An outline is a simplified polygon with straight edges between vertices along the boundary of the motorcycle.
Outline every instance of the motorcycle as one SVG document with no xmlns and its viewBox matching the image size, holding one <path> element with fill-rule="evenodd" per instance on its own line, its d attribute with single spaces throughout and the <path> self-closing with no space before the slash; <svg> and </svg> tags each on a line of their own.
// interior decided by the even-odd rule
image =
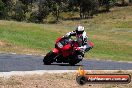
<svg viewBox="0 0 132 88">
<path fill-rule="evenodd" d="M 55 44 L 55 48 L 53 50 L 46 54 L 46 55 L 43 60 L 43 61 L 45 65 L 49 65 L 54 62 L 61 63 L 68 63 L 73 66 L 74 65 L 80 62 L 80 60 L 81 62 L 84 56 L 84 54 L 80 48 L 78 48 L 79 46 L 78 42 L 73 40 L 74 39 L 72 39 L 68 37 L 60 37 L 58 38 L 57 39 Z M 93 48 L 93 43 L 89 41 L 88 44 L 90 47 L 89 49 Z"/>
</svg>

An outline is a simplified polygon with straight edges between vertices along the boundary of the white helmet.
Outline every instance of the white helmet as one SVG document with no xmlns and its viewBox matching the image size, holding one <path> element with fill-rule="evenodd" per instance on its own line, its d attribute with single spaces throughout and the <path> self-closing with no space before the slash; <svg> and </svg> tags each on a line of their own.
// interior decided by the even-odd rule
<svg viewBox="0 0 132 88">
<path fill-rule="evenodd" d="M 82 26 L 78 26 L 76 29 L 76 33 L 78 34 L 82 34 L 84 31 L 84 27 Z"/>
</svg>

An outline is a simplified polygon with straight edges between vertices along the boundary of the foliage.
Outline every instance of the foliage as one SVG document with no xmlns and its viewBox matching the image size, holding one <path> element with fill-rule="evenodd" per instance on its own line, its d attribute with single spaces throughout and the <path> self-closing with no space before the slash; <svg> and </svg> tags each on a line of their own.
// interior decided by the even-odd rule
<svg viewBox="0 0 132 88">
<path fill-rule="evenodd" d="M 13 19 L 18 20 L 16 21 L 21 21 L 25 20 L 25 8 L 24 4 L 20 1 L 17 1 L 14 7 L 14 11 L 15 13 L 13 17 Z"/>
<path fill-rule="evenodd" d="M 0 0 L 0 18 L 1 20 L 4 16 L 4 14 L 3 14 L 5 9 L 4 8 L 4 2 L 3 4 L 2 0 Z"/>
<path fill-rule="evenodd" d="M 114 7 L 115 2 L 117 2 L 117 0 L 0 0 L 0 18 L 3 19 L 12 19 L 12 18 L 18 21 L 29 21 L 37 23 L 44 22 L 48 16 L 49 17 L 55 18 L 54 21 L 57 22 L 61 19 L 60 14 L 64 12 L 74 13 L 73 12 L 80 14 L 80 18 L 88 18 L 93 16 L 93 15 L 98 13 L 100 9 L 99 9 L 100 7 L 104 8 L 105 13 L 106 12 L 110 11 L 110 9 L 113 5 Z M 27 13 L 28 15 L 29 17 L 27 17 Z"/>
</svg>

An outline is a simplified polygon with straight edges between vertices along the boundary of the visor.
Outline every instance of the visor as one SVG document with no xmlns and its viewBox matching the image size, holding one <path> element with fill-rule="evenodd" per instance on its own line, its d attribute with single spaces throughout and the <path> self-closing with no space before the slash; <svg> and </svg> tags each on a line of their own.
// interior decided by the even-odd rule
<svg viewBox="0 0 132 88">
<path fill-rule="evenodd" d="M 76 30 L 77 35 L 78 34 L 81 34 L 85 31 L 80 31 Z"/>
</svg>

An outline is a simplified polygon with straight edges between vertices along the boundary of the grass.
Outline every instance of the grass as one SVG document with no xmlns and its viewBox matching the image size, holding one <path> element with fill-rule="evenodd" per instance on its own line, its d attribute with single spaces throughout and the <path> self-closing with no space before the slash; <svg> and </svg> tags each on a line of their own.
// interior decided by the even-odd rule
<svg viewBox="0 0 132 88">
<path fill-rule="evenodd" d="M 76 25 L 80 24 L 84 25 L 88 34 L 89 38 L 89 40 L 93 41 L 95 45 L 93 49 L 88 53 L 87 53 L 85 57 L 88 58 L 93 58 L 109 60 L 108 59 L 119 61 L 132 61 L 132 6 L 127 6 L 129 7 L 118 7 L 111 9 L 111 12 L 107 13 L 102 13 L 95 16 L 91 19 L 76 20 L 72 20 L 62 21 L 58 24 L 38 24 L 19 22 L 9 21 L 5 21 L 1 20 L 0 23 L 0 51 L 3 52 L 8 52 L 25 53 L 44 54 L 45 54 L 54 47 L 54 44 L 57 37 L 60 36 L 64 35 L 68 32 L 72 30 L 74 30 Z"/>
<path fill-rule="evenodd" d="M 45 51 L 52 47 L 55 40 L 59 35 L 58 33 L 56 34 L 55 32 L 57 31 L 48 30 L 44 29 L 44 25 L 31 24 L 23 23 L 14 22 L 12 21 L 13 22 L 3 21 L 0 22 L 1 23 L 0 26 L 0 39 L 11 44 L 12 45 L 18 46 L 18 47 L 22 46 L 20 47 L 25 47 L 31 49 L 35 49 L 43 51 Z M 46 42 L 47 39 L 50 42 Z M 2 22 L 3 22 L 5 23 L 3 24 Z M 50 44 L 51 42 L 51 46 Z"/>
</svg>

